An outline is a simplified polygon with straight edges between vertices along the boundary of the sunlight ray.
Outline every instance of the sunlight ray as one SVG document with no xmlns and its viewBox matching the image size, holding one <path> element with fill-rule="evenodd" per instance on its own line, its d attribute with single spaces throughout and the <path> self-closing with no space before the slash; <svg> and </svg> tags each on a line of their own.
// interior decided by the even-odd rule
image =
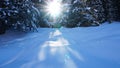
<svg viewBox="0 0 120 68">
<path fill-rule="evenodd" d="M 60 30 L 55 30 L 55 31 L 50 33 L 50 37 L 49 35 L 50 40 L 45 42 L 41 47 L 40 49 L 39 56 L 38 54 L 39 61 L 48 61 L 48 59 L 53 61 L 51 62 L 55 62 L 58 63 L 63 62 L 61 63 L 65 65 L 63 65 L 64 67 L 62 68 L 77 68 L 77 67 L 76 63 L 75 63 L 70 55 L 74 55 L 74 58 L 75 56 L 78 60 L 83 61 L 84 61 L 84 59 L 82 55 L 81 55 L 76 51 L 69 47 L 70 44 L 68 40 L 63 37 L 62 36 L 62 32 L 61 34 Z M 52 39 L 53 39 L 55 38 L 57 39 L 52 41 Z"/>
</svg>

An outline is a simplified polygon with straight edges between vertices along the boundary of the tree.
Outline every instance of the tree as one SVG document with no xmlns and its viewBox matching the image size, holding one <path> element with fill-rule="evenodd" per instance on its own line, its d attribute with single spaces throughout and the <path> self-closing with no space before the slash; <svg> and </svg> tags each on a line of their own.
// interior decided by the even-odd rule
<svg viewBox="0 0 120 68">
<path fill-rule="evenodd" d="M 91 9 L 92 8 L 87 5 L 87 0 L 72 0 L 69 11 L 66 17 L 66 18 L 67 19 L 62 21 L 66 22 L 65 25 L 67 27 L 75 27 L 78 26 L 76 27 L 83 26 L 98 26 L 99 24 L 99 22 L 96 15 L 95 15 Z"/>
<path fill-rule="evenodd" d="M 39 27 L 39 21 L 40 13 L 36 7 L 35 7 L 33 2 L 30 0 L 4 0 L 0 2 L 1 3 L 0 6 L 0 14 L 1 12 L 0 20 L 2 20 L 2 23 L 0 24 L 3 29 L 3 27 L 6 28 L 11 29 L 15 29 L 23 31 L 29 31 L 33 30 L 32 31 L 36 30 L 37 27 Z"/>
<path fill-rule="evenodd" d="M 119 3 L 120 1 L 116 0 L 89 0 L 89 6 L 93 7 L 91 8 L 97 7 L 95 8 L 98 12 L 97 11 L 98 18 L 101 22 L 102 23 L 105 21 L 107 21 L 111 23 L 113 21 L 115 21 L 120 20 L 119 16 L 120 18 L 119 14 L 120 16 L 119 11 L 119 6 L 120 4 Z M 94 14 L 95 14 L 95 13 L 94 12 Z"/>
</svg>

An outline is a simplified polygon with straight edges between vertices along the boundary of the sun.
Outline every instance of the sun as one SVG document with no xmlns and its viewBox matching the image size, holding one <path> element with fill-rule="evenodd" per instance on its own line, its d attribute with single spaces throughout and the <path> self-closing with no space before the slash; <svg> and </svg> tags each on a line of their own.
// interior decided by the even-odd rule
<svg viewBox="0 0 120 68">
<path fill-rule="evenodd" d="M 54 0 L 49 2 L 48 1 L 46 8 L 46 12 L 53 17 L 58 17 L 62 12 L 62 6 L 60 1 Z"/>
</svg>

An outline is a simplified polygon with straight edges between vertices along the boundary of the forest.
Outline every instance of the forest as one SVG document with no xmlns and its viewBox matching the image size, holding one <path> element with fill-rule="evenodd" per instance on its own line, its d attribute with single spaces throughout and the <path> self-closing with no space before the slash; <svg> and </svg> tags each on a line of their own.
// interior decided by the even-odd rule
<svg viewBox="0 0 120 68">
<path fill-rule="evenodd" d="M 0 68 L 120 68 L 120 14 L 120 0 L 0 0 Z"/>
<path fill-rule="evenodd" d="M 0 3 L 0 34 L 3 34 L 7 31 L 5 30 L 10 30 L 10 29 L 14 30 L 23 31 L 37 31 L 37 28 L 53 28 L 68 27 L 66 28 L 81 27 L 98 26 L 107 21 L 110 23 L 112 23 L 112 21 L 120 21 L 120 8 L 119 10 L 120 5 L 120 1 L 118 0 L 65 0 L 61 1 L 62 5 L 64 8 L 59 17 L 56 17 L 56 23 L 52 24 L 49 22 L 53 22 L 53 17 L 50 17 L 45 10 L 47 8 L 43 7 L 46 6 L 46 1 L 48 0 L 1 0 Z"/>
</svg>

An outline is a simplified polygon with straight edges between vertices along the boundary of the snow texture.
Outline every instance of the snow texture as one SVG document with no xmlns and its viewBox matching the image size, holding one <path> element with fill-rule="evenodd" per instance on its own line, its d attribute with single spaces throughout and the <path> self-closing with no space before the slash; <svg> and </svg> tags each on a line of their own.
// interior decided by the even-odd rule
<svg viewBox="0 0 120 68">
<path fill-rule="evenodd" d="M 82 27 L 69 29 L 70 28 L 62 28 L 58 29 L 52 28 L 41 28 L 40 27 L 39 32 L 33 33 L 28 33 L 16 32 L 8 31 L 5 35 L 1 35 L 0 38 L 0 68 L 120 68 L 120 29 L 120 23 L 119 23 L 115 22 L 117 23 L 107 24 L 107 23 L 102 25 L 98 27 L 90 27 L 86 28 Z"/>
</svg>

